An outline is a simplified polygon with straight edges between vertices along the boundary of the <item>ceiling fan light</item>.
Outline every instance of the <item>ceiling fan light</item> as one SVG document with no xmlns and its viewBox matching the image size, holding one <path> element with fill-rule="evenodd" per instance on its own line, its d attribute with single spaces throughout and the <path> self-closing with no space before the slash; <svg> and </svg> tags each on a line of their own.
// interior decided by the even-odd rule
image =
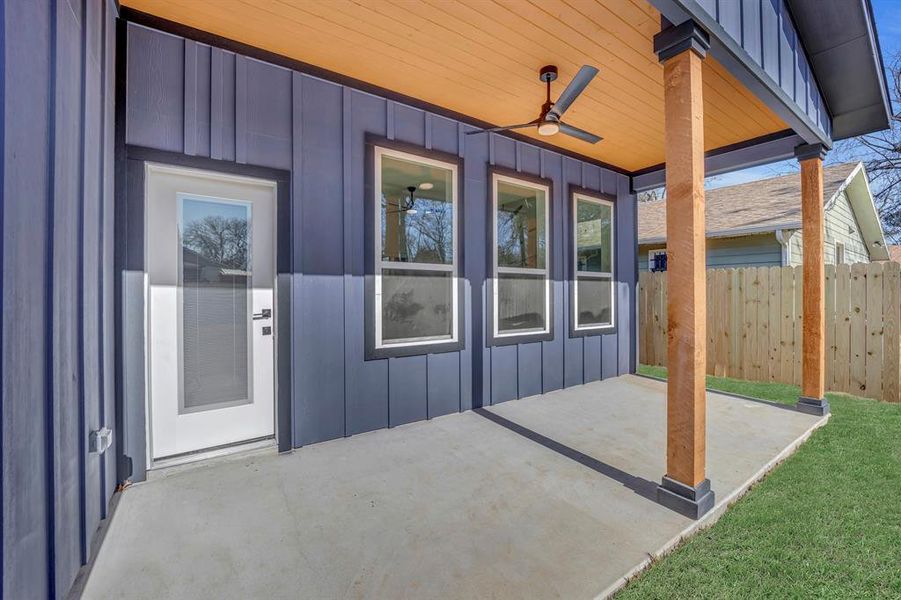
<svg viewBox="0 0 901 600">
<path fill-rule="evenodd" d="M 554 135 L 558 133 L 560 129 L 559 124 L 553 121 L 544 121 L 538 125 L 538 134 L 542 136 L 550 136 Z"/>
<path fill-rule="evenodd" d="M 429 190 L 433 189 L 434 185 L 433 183 L 429 182 L 424 182 L 420 184 L 419 183 L 418 189 L 421 190 Z"/>
</svg>

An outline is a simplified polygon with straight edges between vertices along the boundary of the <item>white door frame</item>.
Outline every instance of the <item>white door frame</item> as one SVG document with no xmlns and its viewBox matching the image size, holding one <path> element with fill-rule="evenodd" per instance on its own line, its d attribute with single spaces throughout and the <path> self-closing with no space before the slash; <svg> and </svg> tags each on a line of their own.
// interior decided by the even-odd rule
<svg viewBox="0 0 901 600">
<path fill-rule="evenodd" d="M 143 274 L 144 312 L 143 318 L 144 338 L 144 400 L 146 445 L 145 450 L 146 469 L 150 470 L 246 450 L 256 450 L 262 447 L 274 446 L 278 443 L 280 402 L 278 383 L 279 314 L 276 307 L 279 303 L 278 274 L 278 256 L 279 204 L 282 200 L 279 187 L 286 184 L 282 178 L 236 174 L 212 168 L 206 168 L 206 165 L 188 166 L 148 160 L 143 165 L 144 175 L 143 204 L 144 247 L 143 252 L 145 269 Z M 259 438 L 199 450 L 174 457 L 154 460 L 153 447 L 153 404 L 151 385 L 151 347 L 150 280 L 148 268 L 150 236 L 148 230 L 149 181 L 152 173 L 186 174 L 225 183 L 231 182 L 257 185 L 262 184 L 273 186 L 271 247 L 273 265 L 272 282 L 272 371 L 272 435 L 263 440 Z M 180 193 L 175 203 L 180 206 L 182 198 Z"/>
</svg>

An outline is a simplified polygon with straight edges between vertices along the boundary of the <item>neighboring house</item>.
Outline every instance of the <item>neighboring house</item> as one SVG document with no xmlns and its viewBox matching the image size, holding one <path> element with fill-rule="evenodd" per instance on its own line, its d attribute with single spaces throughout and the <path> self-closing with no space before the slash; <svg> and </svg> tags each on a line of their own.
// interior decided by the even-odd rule
<svg viewBox="0 0 901 600">
<path fill-rule="evenodd" d="M 801 266 L 803 250 L 801 231 L 801 183 L 797 173 L 706 191 L 707 268 L 765 266 Z M 887 245 L 863 164 L 858 162 L 833 165 L 824 168 L 825 234 L 825 260 L 827 264 L 866 262 L 889 259 Z M 666 199 L 639 203 L 639 271 L 646 271 L 653 268 L 655 255 L 663 253 L 665 248 Z"/>
<path fill-rule="evenodd" d="M 536 2 L 323 2 L 104 0 L 0 1 L 1 147 L 0 240 L 0 498 L 0 598 L 63 598 L 102 540 L 97 530 L 115 507 L 114 490 L 177 463 L 261 447 L 281 451 L 534 396 L 637 371 L 637 192 L 682 180 L 672 201 L 689 204 L 708 175 L 795 157 L 805 170 L 818 168 L 833 143 L 888 127 L 888 95 L 869 1 L 823 3 L 810 1 L 597 0 L 545 9 Z M 696 386 L 678 386 L 669 397 L 667 474 L 657 492 L 662 503 L 695 517 L 714 506 L 705 463 L 703 394 Z M 758 207 L 744 218 L 736 195 L 710 214 L 717 239 L 755 233 L 762 241 L 732 250 L 732 264 L 753 253 L 755 264 L 781 264 L 775 231 L 788 235 L 800 227 L 796 174 L 763 194 L 751 183 Z M 844 189 L 866 251 L 844 236 L 847 261 L 878 254 L 882 239 L 862 174 L 855 180 L 852 165 L 842 174 L 827 170 L 828 205 Z M 673 349 L 702 347 L 706 339 L 683 317 Z M 694 211 L 685 210 L 673 237 L 701 233 Z M 671 295 L 685 310 L 703 299 L 696 285 Z M 529 461 L 529 456 L 494 456 L 482 447 L 460 449 L 490 461 Z M 434 465 L 435 480 L 461 465 L 449 456 Z M 669 371 L 677 379 L 703 366 L 684 360 Z M 647 243 L 663 244 L 662 211 Z M 663 469 L 663 455 L 638 472 L 644 475 Z M 322 505 L 350 501 L 325 489 Z M 505 123 L 527 123 L 511 132 L 485 131 Z M 648 437 L 662 435 L 660 421 L 649 421 Z M 123 561 L 141 561 L 142 546 Z M 641 525 L 636 512 L 622 526 Z"/>
</svg>

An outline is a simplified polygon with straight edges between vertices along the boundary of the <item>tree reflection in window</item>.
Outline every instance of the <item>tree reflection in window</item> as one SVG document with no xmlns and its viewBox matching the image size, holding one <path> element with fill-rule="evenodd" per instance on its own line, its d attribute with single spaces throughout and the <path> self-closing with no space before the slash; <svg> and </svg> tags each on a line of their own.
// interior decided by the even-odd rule
<svg viewBox="0 0 901 600">
<path fill-rule="evenodd" d="M 180 410 L 190 412 L 230 404 L 251 402 L 249 328 L 251 308 L 250 298 L 251 258 L 250 206 L 242 203 L 209 199 L 185 198 L 181 205 L 181 267 L 180 272 L 182 357 L 182 400 Z"/>
</svg>

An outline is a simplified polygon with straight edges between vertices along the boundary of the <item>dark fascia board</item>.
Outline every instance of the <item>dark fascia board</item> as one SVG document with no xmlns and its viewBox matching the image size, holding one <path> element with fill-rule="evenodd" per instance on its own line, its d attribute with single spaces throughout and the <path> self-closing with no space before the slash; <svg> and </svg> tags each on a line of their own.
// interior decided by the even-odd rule
<svg viewBox="0 0 901 600">
<path fill-rule="evenodd" d="M 833 140 L 839 140 L 889 128 L 892 110 L 881 50 L 870 0 L 842 3 L 837 10 L 825 10 L 821 0 L 787 0 L 791 12 L 795 17 L 802 43 L 815 51 L 807 56 L 815 77 L 818 72 L 827 74 L 821 78 L 825 85 L 820 86 L 827 103 L 838 110 L 842 103 L 836 97 L 846 93 L 852 87 L 855 98 L 865 91 L 863 104 L 841 112 L 830 111 L 833 117 Z M 834 39 L 833 32 L 852 28 L 856 40 Z M 850 78 L 864 79 L 858 83 L 851 83 Z"/>
<path fill-rule="evenodd" d="M 790 129 L 709 151 L 705 155 L 705 175 L 710 176 L 794 158 L 795 147 L 806 143 L 801 137 Z M 665 183 L 665 163 L 634 172 L 632 179 L 632 192 L 639 192 L 662 187 Z"/>
<path fill-rule="evenodd" d="M 435 104 L 329 70 L 324 68 L 205 31 L 124 6 L 121 10 L 121 18 L 127 22 L 158 30 L 256 59 L 364 92 L 439 115 L 479 129 L 493 128 L 499 126 Z M 505 131 L 497 134 L 543 149 L 609 170 L 624 175 L 630 176 L 632 172 L 627 169 L 511 131 Z"/>
<path fill-rule="evenodd" d="M 651 2 L 668 21 L 677 25 L 691 18 L 708 31 L 711 37 L 710 54 L 755 95 L 760 99 L 808 143 L 822 143 L 828 147 L 832 146 L 832 140 L 797 105 L 785 92 L 782 88 L 774 83 L 761 67 L 748 58 L 747 52 L 737 44 L 727 32 L 694 0 L 651 0 Z"/>
</svg>

